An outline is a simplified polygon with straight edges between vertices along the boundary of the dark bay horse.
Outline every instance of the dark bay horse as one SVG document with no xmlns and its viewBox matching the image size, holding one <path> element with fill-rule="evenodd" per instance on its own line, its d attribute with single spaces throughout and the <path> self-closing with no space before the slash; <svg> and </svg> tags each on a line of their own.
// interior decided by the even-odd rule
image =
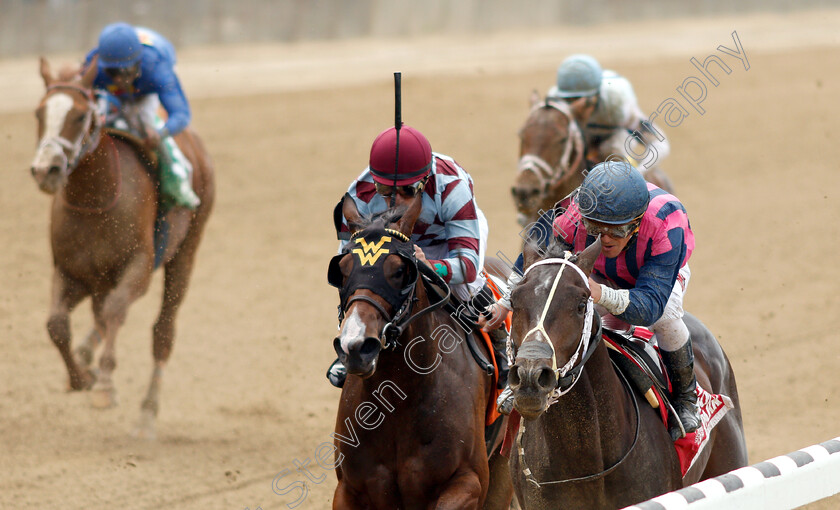
<svg viewBox="0 0 840 510">
<path fill-rule="evenodd" d="M 687 314 L 685 320 L 691 334 L 696 359 L 695 366 L 698 384 L 708 391 L 729 396 L 735 405 L 712 430 L 708 442 L 683 480 L 675 447 L 658 413 L 635 391 L 629 388 L 614 369 L 600 335 L 600 317 L 592 309 L 588 278 L 602 245 L 599 240 L 576 256 L 565 250 L 569 248 L 556 241 L 542 254 L 530 247 L 525 250 L 525 277 L 512 293 L 513 317 L 512 338 L 517 347 L 516 362 L 511 368 L 509 381 L 515 396 L 515 407 L 524 419 L 511 456 L 511 471 L 518 500 L 525 509 L 608 509 L 621 508 L 746 465 L 747 456 L 735 378 L 728 359 L 715 338 L 699 320 Z"/>
<path fill-rule="evenodd" d="M 92 402 L 95 407 L 109 407 L 117 403 L 112 373 L 116 366 L 115 340 L 130 305 L 147 291 L 156 259 L 154 237 L 158 198 L 156 172 L 146 166 L 136 148 L 123 138 L 112 136 L 103 129 L 95 107 L 92 86 L 97 69 L 96 60 L 79 76 L 54 77 L 47 62 L 41 58 L 41 75 L 47 89 L 37 109 L 39 146 L 30 171 L 41 190 L 53 196 L 50 229 L 54 268 L 50 309 L 47 328 L 67 367 L 71 390 L 92 389 Z M 176 314 L 186 293 L 197 249 L 214 201 L 214 180 L 212 164 L 198 136 L 187 129 L 175 139 L 194 167 L 194 188 L 202 203 L 195 212 L 175 207 L 168 212 L 168 243 L 159 258 L 165 269 L 162 308 L 153 328 L 153 353 L 155 364 L 147 394 L 141 406 L 140 435 L 153 436 L 162 372 L 173 347 Z M 95 327 L 74 352 L 71 345 L 70 313 L 81 300 L 91 296 Z M 98 374 L 91 370 L 94 351 L 100 343 L 104 344 L 99 360 Z"/>
<path fill-rule="evenodd" d="M 493 445 L 489 461 L 485 439 L 485 412 L 494 386 L 490 376 L 480 369 L 470 353 L 462 327 L 446 310 L 433 306 L 416 262 L 410 236 L 423 204 L 420 193 L 403 209 L 388 212 L 374 220 L 360 217 L 352 198 L 346 196 L 342 209 L 353 236 L 347 250 L 330 261 L 329 282 L 340 289 L 340 332 L 333 345 L 349 373 L 341 395 L 335 429 L 337 487 L 332 505 L 336 509 L 508 509 L 513 493 L 506 460 L 498 454 L 498 444 Z"/>
<path fill-rule="evenodd" d="M 511 190 L 518 213 L 519 224 L 525 226 L 535 221 L 541 211 L 548 211 L 580 185 L 584 177 L 585 164 L 583 136 L 570 107 L 564 100 L 543 99 L 534 91 L 531 97 L 531 109 L 529 115 L 519 133 L 520 141 L 520 156 L 515 183 Z"/>
</svg>

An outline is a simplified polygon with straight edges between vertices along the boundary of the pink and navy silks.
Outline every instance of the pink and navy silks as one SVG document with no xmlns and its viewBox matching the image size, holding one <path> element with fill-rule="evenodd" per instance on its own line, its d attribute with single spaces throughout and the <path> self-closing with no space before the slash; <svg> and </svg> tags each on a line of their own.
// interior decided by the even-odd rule
<svg viewBox="0 0 840 510">
<path fill-rule="evenodd" d="M 439 262 L 447 266 L 447 275 L 443 277 L 449 284 L 470 283 L 476 280 L 479 263 L 479 243 L 480 229 L 473 189 L 473 183 L 470 175 L 448 156 L 433 152 L 431 175 L 425 186 L 422 198 L 422 209 L 410 239 L 421 248 L 446 245 L 446 257 L 432 262 Z M 359 211 L 364 217 L 387 211 L 389 205 L 386 199 L 376 192 L 370 169 L 366 168 L 347 190 L 353 198 Z M 346 219 L 342 218 L 341 232 L 347 233 Z M 343 239 L 339 248 L 344 249 L 347 241 Z"/>
<path fill-rule="evenodd" d="M 650 203 L 642 218 L 638 234 L 631 240 L 627 247 L 617 258 L 607 258 L 601 253 L 595 261 L 593 273 L 601 276 L 614 283 L 617 288 L 629 289 L 630 302 L 627 308 L 618 318 L 635 325 L 651 325 L 660 318 L 677 279 L 680 268 L 687 263 L 695 247 L 694 237 L 685 208 L 677 198 L 652 184 L 648 184 Z M 596 239 L 588 234 L 582 224 L 578 205 L 573 201 L 566 211 L 553 221 L 554 235 L 573 245 L 575 253 L 581 251 Z"/>
</svg>

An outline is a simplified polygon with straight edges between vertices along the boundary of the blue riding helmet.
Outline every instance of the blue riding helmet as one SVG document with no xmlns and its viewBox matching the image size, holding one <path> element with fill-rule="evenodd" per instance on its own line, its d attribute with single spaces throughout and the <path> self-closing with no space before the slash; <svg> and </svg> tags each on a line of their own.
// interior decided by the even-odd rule
<svg viewBox="0 0 840 510">
<path fill-rule="evenodd" d="M 644 214 L 647 209 L 650 200 L 650 196 L 645 179 L 637 169 L 625 161 L 619 160 L 608 160 L 597 165 L 588 172 L 578 191 L 576 199 L 582 216 L 586 219 L 606 224 L 616 225 L 629 223 Z"/>
<path fill-rule="evenodd" d="M 598 93 L 601 84 L 602 74 L 602 69 L 598 61 L 589 55 L 581 54 L 574 54 L 565 59 L 557 69 L 556 90 L 553 94 L 557 97 L 566 98 L 592 96 Z"/>
<path fill-rule="evenodd" d="M 125 23 L 115 23 L 104 27 L 99 38 L 98 51 L 99 57 L 98 66 L 103 69 L 112 68 L 126 68 L 135 64 L 140 60 L 142 52 L 142 45 L 134 27 Z"/>
</svg>

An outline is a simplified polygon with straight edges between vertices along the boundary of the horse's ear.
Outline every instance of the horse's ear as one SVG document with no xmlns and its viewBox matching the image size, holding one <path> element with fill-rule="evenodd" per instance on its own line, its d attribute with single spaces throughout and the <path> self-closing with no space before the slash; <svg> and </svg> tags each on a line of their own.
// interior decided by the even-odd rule
<svg viewBox="0 0 840 510">
<path fill-rule="evenodd" d="M 81 86 L 89 89 L 93 87 L 93 84 L 98 72 L 98 55 L 96 55 L 91 61 L 88 66 L 83 72 L 81 82 Z"/>
<path fill-rule="evenodd" d="M 523 260 L 523 270 L 527 269 L 532 264 L 543 258 L 545 252 L 540 247 L 537 240 L 533 239 L 529 239 L 524 243 L 522 252 Z"/>
<path fill-rule="evenodd" d="M 397 224 L 397 230 L 398 230 L 405 235 L 410 238 L 412 234 L 414 226 L 420 214 L 422 207 L 423 193 L 418 193 L 412 200 L 407 209 L 402 215 Z"/>
<path fill-rule="evenodd" d="M 46 87 L 49 87 L 54 80 L 51 71 L 50 66 L 48 62 L 44 57 L 40 57 L 40 73 Z"/>
<path fill-rule="evenodd" d="M 577 265 L 588 277 L 591 273 L 595 262 L 601 251 L 602 246 L 600 236 L 597 240 L 580 253 L 578 255 Z"/>
<path fill-rule="evenodd" d="M 532 108 L 542 101 L 540 95 L 536 89 L 532 89 L 530 96 L 530 107 Z"/>
<path fill-rule="evenodd" d="M 360 214 L 354 200 L 349 193 L 344 196 L 342 207 L 342 213 L 346 221 L 351 234 L 361 229 L 361 226 L 363 222 Z"/>
</svg>

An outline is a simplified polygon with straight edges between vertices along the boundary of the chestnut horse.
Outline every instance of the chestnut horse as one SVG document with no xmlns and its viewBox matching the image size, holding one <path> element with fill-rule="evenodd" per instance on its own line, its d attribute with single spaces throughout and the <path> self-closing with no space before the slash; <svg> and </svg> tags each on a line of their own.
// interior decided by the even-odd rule
<svg viewBox="0 0 840 510">
<path fill-rule="evenodd" d="M 432 299 L 419 273 L 435 277 L 435 272 L 416 260 L 410 236 L 423 204 L 420 193 L 405 208 L 387 212 L 374 220 L 361 218 L 352 198 L 346 196 L 342 208 L 353 236 L 347 250 L 331 259 L 328 281 L 340 289 L 340 332 L 333 345 L 349 373 L 341 394 L 335 432 L 337 486 L 333 503 L 334 509 L 508 509 L 513 493 L 506 460 L 498 454 L 498 440 L 489 459 L 485 442 L 485 414 L 493 387 L 491 376 L 481 370 L 471 354 L 461 325 L 443 307 L 448 297 Z M 437 276 L 438 286 L 447 290 L 447 285 Z"/>
<path fill-rule="evenodd" d="M 518 354 L 509 376 L 517 410 L 524 419 L 510 463 L 517 498 L 525 509 L 608 509 L 621 508 L 746 465 L 747 455 L 735 378 L 728 360 L 716 339 L 700 321 L 686 313 L 685 318 L 693 343 L 697 383 L 709 392 L 729 396 L 735 405 L 712 430 L 707 444 L 683 478 L 673 442 L 658 413 L 614 370 L 601 335 L 601 318 L 593 310 L 587 278 L 601 249 L 600 239 L 576 256 L 557 240 L 542 255 L 530 247 L 525 250 L 526 275 L 512 293 L 513 319 L 511 335 Z"/>
<path fill-rule="evenodd" d="M 555 204 L 576 189 L 583 181 L 586 162 L 584 156 L 584 139 L 568 103 L 562 100 L 547 98 L 543 101 L 537 93 L 533 92 L 531 98 L 531 108 L 530 113 L 519 133 L 520 141 L 520 156 L 515 183 L 511 190 L 518 213 L 518 221 L 523 227 L 535 222 L 541 211 L 548 211 L 554 208 Z"/>
<path fill-rule="evenodd" d="M 112 373 L 116 366 L 115 342 L 118 329 L 124 322 L 129 306 L 146 292 L 151 280 L 156 258 L 154 234 L 158 203 L 156 171 L 146 165 L 135 147 L 123 138 L 113 136 L 104 130 L 95 107 L 92 86 L 97 71 L 96 60 L 79 76 L 54 77 L 47 62 L 41 58 L 41 75 L 47 89 L 37 109 L 39 146 L 30 171 L 41 190 L 53 196 L 50 229 L 54 269 L 49 317 L 47 328 L 67 367 L 71 390 L 91 389 L 94 407 L 109 407 L 117 403 Z M 199 138 L 187 129 L 175 139 L 194 167 L 194 189 L 202 201 L 196 212 L 176 207 L 165 216 L 169 226 L 167 247 L 158 256 L 165 269 L 162 309 L 153 328 L 153 353 L 155 364 L 147 394 L 141 406 L 141 419 L 137 433 L 152 437 L 162 373 L 173 346 L 176 314 L 186 293 L 197 249 L 214 201 L 214 177 L 211 162 Z M 71 350 L 70 313 L 81 300 L 91 296 L 95 327 L 75 352 Z M 94 351 L 100 342 L 104 344 L 99 360 L 98 374 L 91 369 Z"/>
<path fill-rule="evenodd" d="M 518 223 L 524 227 L 536 221 L 541 211 L 547 212 L 580 185 L 584 178 L 586 169 L 604 160 L 597 150 L 587 149 L 587 142 L 577 122 L 574 106 L 559 98 L 541 98 L 535 90 L 530 97 L 531 110 L 524 126 L 519 130 L 520 154 L 517 177 L 511 190 L 518 215 Z M 673 189 L 670 179 L 658 165 L 648 169 L 640 168 L 646 180 L 671 193 Z M 623 158 L 621 154 L 612 157 Z"/>
</svg>

